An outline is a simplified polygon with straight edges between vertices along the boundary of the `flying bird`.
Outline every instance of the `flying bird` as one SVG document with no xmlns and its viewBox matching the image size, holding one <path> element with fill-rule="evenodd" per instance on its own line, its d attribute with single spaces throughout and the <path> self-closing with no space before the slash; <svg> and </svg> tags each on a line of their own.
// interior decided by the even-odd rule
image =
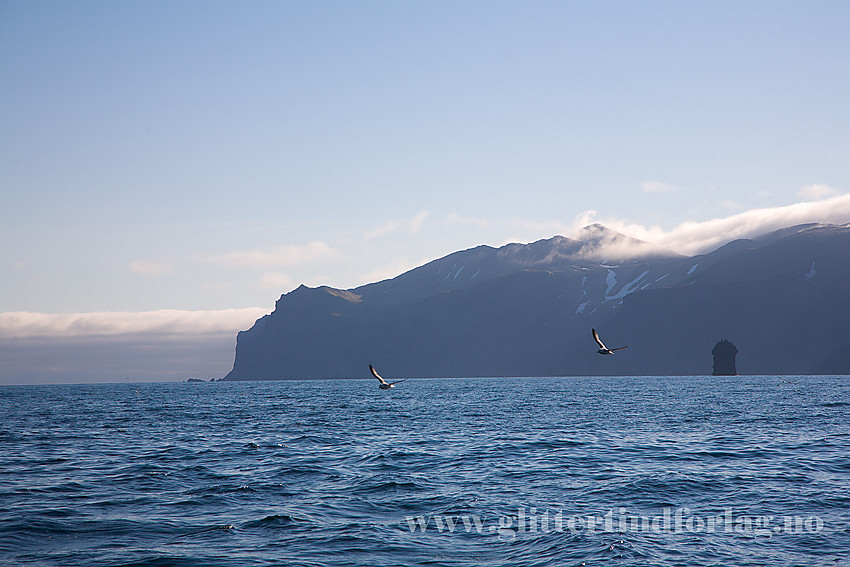
<svg viewBox="0 0 850 567">
<path fill-rule="evenodd" d="M 594 339 L 601 348 L 596 353 L 603 355 L 613 355 L 615 351 L 623 349 L 629 347 L 627 346 L 610 349 L 606 347 L 599 337 L 595 329 L 592 329 L 592 334 Z"/>
<path fill-rule="evenodd" d="M 380 376 L 371 364 L 369 366 L 370 371 L 375 378 L 380 382 L 379 389 L 388 389 L 392 388 L 397 384 L 407 380 L 407 378 L 393 382 L 387 382 L 384 378 Z"/>
</svg>

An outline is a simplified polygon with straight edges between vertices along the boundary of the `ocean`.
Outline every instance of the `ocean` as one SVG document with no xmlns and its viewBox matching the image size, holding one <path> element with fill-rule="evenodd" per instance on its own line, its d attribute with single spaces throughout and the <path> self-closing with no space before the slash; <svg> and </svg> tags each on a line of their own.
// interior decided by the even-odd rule
<svg viewBox="0 0 850 567">
<path fill-rule="evenodd" d="M 850 376 L 690 376 L 686 377 L 611 377 L 415 379 L 382 392 L 374 379 L 344 380 L 0 386 L 0 564 L 52 566 L 240 566 L 643 565 L 722 566 L 737 565 L 850 565 Z"/>
</svg>

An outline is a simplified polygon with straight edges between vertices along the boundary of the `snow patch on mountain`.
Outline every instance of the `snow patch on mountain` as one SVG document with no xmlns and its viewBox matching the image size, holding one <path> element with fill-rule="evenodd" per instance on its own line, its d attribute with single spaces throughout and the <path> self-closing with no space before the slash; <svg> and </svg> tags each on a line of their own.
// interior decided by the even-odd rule
<svg viewBox="0 0 850 567">
<path fill-rule="evenodd" d="M 614 270 L 609 268 L 605 279 L 607 286 L 607 288 L 604 294 L 607 297 L 612 289 L 617 283 L 617 279 L 616 274 Z"/>
<path fill-rule="evenodd" d="M 804 276 L 807 281 L 809 281 L 814 277 L 816 273 L 815 266 L 815 262 L 813 261 L 811 265 L 810 271 Z"/>
<path fill-rule="evenodd" d="M 639 288 L 640 284 L 649 272 L 651 270 L 646 270 L 636 278 L 627 284 L 623 286 L 617 294 L 610 296 L 606 293 L 605 301 L 609 301 L 622 299 Z"/>
</svg>

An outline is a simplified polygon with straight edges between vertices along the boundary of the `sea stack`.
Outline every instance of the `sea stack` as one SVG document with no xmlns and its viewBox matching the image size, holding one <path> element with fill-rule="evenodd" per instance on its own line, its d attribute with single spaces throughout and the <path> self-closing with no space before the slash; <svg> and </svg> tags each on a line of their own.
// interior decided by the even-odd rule
<svg viewBox="0 0 850 567">
<path fill-rule="evenodd" d="M 733 343 L 725 339 L 722 339 L 713 347 L 712 354 L 714 358 L 713 367 L 713 376 L 733 376 L 737 375 L 735 360 L 738 350 Z"/>
</svg>

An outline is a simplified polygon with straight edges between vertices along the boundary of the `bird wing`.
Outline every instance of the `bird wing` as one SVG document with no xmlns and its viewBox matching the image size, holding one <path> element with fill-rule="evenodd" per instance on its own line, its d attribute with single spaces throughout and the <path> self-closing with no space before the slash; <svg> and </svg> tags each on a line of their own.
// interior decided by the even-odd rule
<svg viewBox="0 0 850 567">
<path fill-rule="evenodd" d="M 601 348 L 607 350 L 607 348 L 601 340 L 598 335 L 598 334 L 595 329 L 592 329 L 592 334 L 594 339 L 598 344 Z"/>
<path fill-rule="evenodd" d="M 623 347 L 613 348 L 615 349 L 610 349 L 611 352 L 621 350 L 629 347 L 627 345 Z"/>
<path fill-rule="evenodd" d="M 387 384 L 387 382 L 379 375 L 371 364 L 369 366 L 370 371 L 374 377 L 378 379 L 382 384 Z"/>
<path fill-rule="evenodd" d="M 405 381 L 408 379 L 406 378 L 401 380 L 395 381 L 390 383 L 390 385 L 394 385 Z"/>
</svg>

